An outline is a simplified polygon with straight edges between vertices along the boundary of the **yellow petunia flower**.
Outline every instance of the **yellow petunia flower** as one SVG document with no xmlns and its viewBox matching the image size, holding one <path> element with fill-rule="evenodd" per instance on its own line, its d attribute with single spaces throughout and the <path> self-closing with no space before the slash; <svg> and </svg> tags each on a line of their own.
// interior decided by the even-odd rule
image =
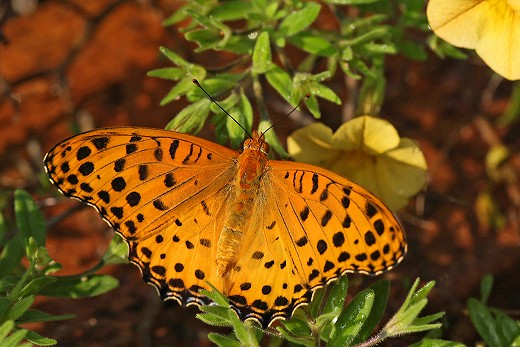
<svg viewBox="0 0 520 347">
<path fill-rule="evenodd" d="M 507 79 L 514 80 L 520 79 L 520 0 L 430 0 L 427 9 L 427 15 L 430 26 L 436 35 L 453 45 L 464 48 L 475 49 L 477 53 L 490 68 Z"/>
<path fill-rule="evenodd" d="M 334 133 L 328 127 L 321 123 L 315 123 L 294 132 L 288 139 L 288 152 L 295 160 L 323 167 L 335 172 L 350 179 L 366 188 L 387 204 L 389 208 L 396 210 L 406 205 L 409 199 L 420 191 L 426 183 L 426 162 L 423 154 L 413 140 L 406 138 L 400 138 L 395 128 L 387 121 L 369 116 L 361 116 L 345 123 Z"/>
</svg>

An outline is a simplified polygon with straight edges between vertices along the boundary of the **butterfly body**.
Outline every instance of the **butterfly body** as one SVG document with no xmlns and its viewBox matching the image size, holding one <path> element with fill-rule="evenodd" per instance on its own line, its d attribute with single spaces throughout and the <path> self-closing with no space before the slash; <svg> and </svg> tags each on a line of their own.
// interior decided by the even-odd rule
<svg viewBox="0 0 520 347">
<path fill-rule="evenodd" d="M 377 198 L 363 188 L 345 178 L 320 168 L 299 163 L 269 160 L 267 156 L 269 149 L 262 136 L 255 132 L 245 143 L 241 153 L 194 136 L 156 129 L 122 127 L 101 129 L 75 136 L 55 146 L 45 157 L 45 167 L 52 181 L 65 195 L 79 199 L 95 207 L 104 219 L 125 239 L 129 246 L 129 259 L 139 267 L 145 281 L 155 286 L 163 298 L 176 300 L 182 304 L 208 304 L 209 300 L 197 291 L 202 288 L 208 289 L 207 281 L 225 294 L 241 319 L 254 319 L 266 326 L 276 319 L 289 317 L 298 306 L 309 302 L 313 291 L 347 272 L 378 274 L 390 269 L 400 262 L 406 253 L 406 243 L 403 231 L 393 215 Z"/>
</svg>

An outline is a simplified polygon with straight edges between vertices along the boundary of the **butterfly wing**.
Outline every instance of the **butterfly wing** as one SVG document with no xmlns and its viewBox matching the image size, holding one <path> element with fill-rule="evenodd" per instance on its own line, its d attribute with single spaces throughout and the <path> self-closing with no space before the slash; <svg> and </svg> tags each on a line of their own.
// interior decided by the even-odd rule
<svg viewBox="0 0 520 347">
<path fill-rule="evenodd" d="M 270 174 L 273 187 L 278 190 L 284 188 L 286 195 L 284 202 L 277 204 L 287 217 L 287 222 L 291 227 L 290 239 L 286 240 L 292 257 L 297 256 L 301 261 L 299 270 L 303 271 L 311 287 L 315 287 L 346 272 L 355 272 L 376 275 L 391 269 L 402 260 L 406 252 L 407 245 L 404 232 L 393 214 L 376 196 L 350 180 L 326 170 L 306 164 L 277 161 L 272 161 Z"/>
<path fill-rule="evenodd" d="M 259 321 L 264 327 L 270 325 L 273 320 L 290 317 L 297 307 L 310 301 L 314 290 L 348 272 L 376 275 L 393 268 L 401 261 L 406 252 L 406 242 L 403 230 L 389 209 L 375 196 L 360 186 L 338 175 L 313 166 L 291 162 L 269 161 L 270 168 L 261 179 L 250 221 L 246 228 L 248 237 L 235 268 L 231 273 L 230 287 L 227 293 L 242 319 L 250 318 Z"/>
<path fill-rule="evenodd" d="M 208 288 L 206 282 L 217 283 L 214 261 L 217 241 L 223 222 L 218 216 L 229 198 L 230 184 L 236 173 L 236 151 L 190 135 L 155 129 L 122 127 L 96 130 L 75 136 L 55 146 L 45 157 L 46 170 L 53 183 L 67 196 L 79 199 L 95 207 L 101 215 L 129 244 L 129 259 L 141 269 L 145 281 L 155 285 L 163 298 L 173 298 L 184 304 L 208 302 L 197 292 L 200 287 Z"/>
</svg>

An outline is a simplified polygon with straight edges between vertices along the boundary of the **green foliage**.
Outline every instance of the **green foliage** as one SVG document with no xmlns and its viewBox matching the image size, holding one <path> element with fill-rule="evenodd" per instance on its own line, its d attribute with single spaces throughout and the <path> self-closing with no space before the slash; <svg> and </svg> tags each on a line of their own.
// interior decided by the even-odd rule
<svg viewBox="0 0 520 347">
<path fill-rule="evenodd" d="M 0 346 L 31 346 L 21 341 L 26 340 L 34 345 L 43 346 L 55 345 L 58 341 L 40 335 L 34 331 L 23 328 L 22 325 L 28 323 L 57 321 L 73 318 L 75 315 L 53 315 L 31 308 L 37 295 L 42 295 L 69 298 L 89 297 L 101 294 L 111 290 L 118 285 L 117 280 L 107 275 L 97 275 L 93 272 L 109 263 L 121 263 L 122 259 L 126 259 L 126 245 L 118 238 L 114 240 L 104 256 L 102 262 L 94 268 L 85 273 L 73 276 L 51 276 L 60 269 L 61 265 L 50 258 L 45 247 L 46 231 L 43 215 L 34 201 L 28 193 L 22 190 L 17 190 L 14 194 L 14 213 L 15 219 L 12 223 L 6 218 L 4 213 L 0 214 L 0 230 L 2 235 L 0 257 Z M 24 257 L 29 265 L 24 267 Z"/>
<path fill-rule="evenodd" d="M 435 322 L 444 315 L 441 313 L 420 317 L 420 313 L 427 303 L 427 296 L 435 282 L 429 282 L 418 290 L 419 280 L 415 281 L 405 301 L 397 312 L 378 333 L 370 337 L 374 329 L 379 325 L 386 307 L 390 285 L 388 281 L 382 279 L 359 293 L 345 306 L 348 284 L 348 277 L 344 276 L 331 285 L 318 289 L 314 294 L 313 299 L 309 306 L 297 309 L 293 317 L 284 321 L 274 329 L 269 330 L 269 336 L 277 339 L 281 338 L 289 341 L 296 345 L 312 347 L 325 345 L 333 347 L 343 347 L 360 345 L 367 346 L 374 346 L 388 338 L 421 331 L 425 331 L 439 328 L 441 324 Z M 248 321 L 244 323 L 238 320 L 236 313 L 230 307 L 226 297 L 213 287 L 213 291 L 201 291 L 215 302 L 215 306 L 204 306 L 200 308 L 203 312 L 197 317 L 208 324 L 216 326 L 233 326 L 233 332 L 229 335 L 211 334 L 209 339 L 219 346 L 257 346 L 262 338 L 261 331 Z M 463 346 L 449 341 L 424 339 L 414 346 Z"/>
<path fill-rule="evenodd" d="M 325 84 L 338 73 L 342 72 L 349 78 L 359 80 L 360 90 L 357 102 L 356 113 L 378 115 L 386 87 L 384 64 L 386 55 L 403 54 L 412 59 L 425 61 L 427 45 L 441 56 L 457 56 L 457 50 L 430 34 L 424 34 L 422 39 L 417 39 L 417 32 L 429 32 L 423 0 L 403 0 L 388 2 L 375 0 L 275 1 L 258 0 L 225 2 L 202 0 L 188 2 L 165 20 L 164 25 L 173 25 L 182 22 L 185 38 L 197 44 L 196 52 L 211 50 L 226 51 L 234 58 L 230 63 L 222 67 L 208 67 L 188 63 L 166 47 L 160 50 L 175 66 L 152 70 L 148 75 L 176 81 L 175 85 L 162 101 L 162 105 L 185 95 L 191 104 L 179 113 L 167 127 L 171 129 L 195 133 L 200 130 L 211 113 L 216 114 L 212 119 L 216 125 L 219 143 L 230 139 L 234 146 L 239 146 L 246 134 L 236 128 L 223 126 L 226 122 L 217 108 L 208 106 L 206 96 L 191 85 L 191 79 L 198 79 L 209 94 L 227 104 L 225 108 L 235 117 L 240 114 L 239 99 L 248 99 L 243 89 L 252 90 L 260 116 L 260 121 L 271 124 L 263 96 L 263 90 L 268 86 L 273 88 L 285 101 L 294 106 L 307 94 L 311 95 L 304 103 L 315 118 L 321 117 L 319 99 L 337 104 L 342 102 L 333 89 Z M 317 19 L 327 11 L 328 21 L 333 21 L 332 26 L 324 28 Z M 303 60 L 297 62 L 293 54 L 288 54 L 289 49 L 298 51 Z M 282 155 L 286 154 L 281 146 L 274 146 L 275 150 Z M 357 6 L 356 16 L 349 11 L 352 5 Z M 272 143 L 278 142 L 274 133 Z M 247 118 L 247 126 L 253 123 Z"/>
<path fill-rule="evenodd" d="M 520 320 L 515 320 L 508 316 L 500 309 L 488 307 L 486 304 L 492 290 L 493 283 L 493 279 L 491 275 L 486 275 L 481 282 L 481 299 L 469 298 L 467 307 L 470 319 L 478 333 L 489 347 L 501 347 L 520 346 Z"/>
</svg>

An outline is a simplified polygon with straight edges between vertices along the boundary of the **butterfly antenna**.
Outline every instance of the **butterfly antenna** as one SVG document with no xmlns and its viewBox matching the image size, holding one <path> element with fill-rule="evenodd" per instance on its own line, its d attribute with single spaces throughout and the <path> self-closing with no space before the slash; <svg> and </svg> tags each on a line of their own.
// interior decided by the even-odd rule
<svg viewBox="0 0 520 347">
<path fill-rule="evenodd" d="M 262 136 L 263 135 L 269 130 L 284 120 L 294 112 L 304 101 L 310 97 L 310 93 L 306 94 L 304 98 L 302 98 L 298 104 L 288 113 L 282 117 L 277 121 L 269 127 L 264 131 L 262 132 Z"/>
<path fill-rule="evenodd" d="M 201 85 L 196 78 L 191 81 L 196 85 L 207 95 L 210 100 L 214 103 L 227 115 L 241 128 L 243 129 L 245 133 L 250 137 L 248 138 L 252 138 L 251 134 L 237 121 L 234 117 L 217 102 Z"/>
</svg>

